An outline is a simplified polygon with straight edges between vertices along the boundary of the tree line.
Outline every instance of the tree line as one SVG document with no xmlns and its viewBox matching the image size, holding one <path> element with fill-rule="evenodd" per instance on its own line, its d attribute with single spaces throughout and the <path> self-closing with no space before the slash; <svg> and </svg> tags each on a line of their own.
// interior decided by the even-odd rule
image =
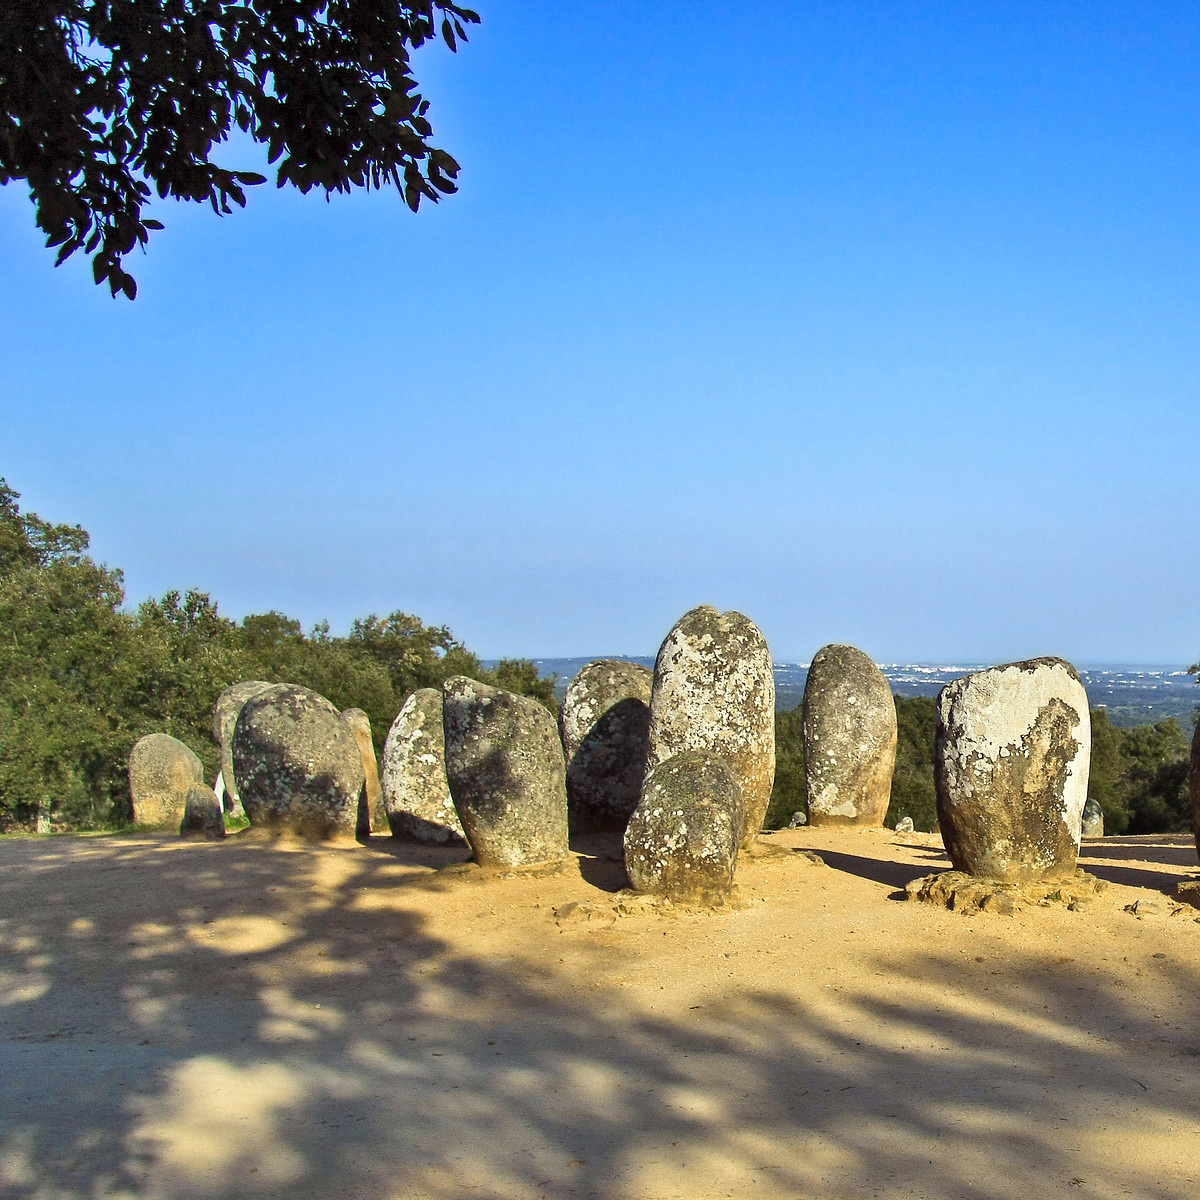
<svg viewBox="0 0 1200 1200">
<path fill-rule="evenodd" d="M 132 743 L 148 732 L 168 732 L 199 754 L 211 781 L 218 770 L 218 749 L 211 734 L 214 700 L 228 684 L 247 678 L 300 684 L 325 696 L 338 708 L 358 707 L 369 715 L 378 750 L 404 700 L 413 691 L 461 673 L 528 696 L 556 709 L 554 677 L 543 679 L 529 660 L 504 660 L 490 670 L 444 626 L 431 626 L 403 612 L 357 618 L 346 636 L 335 636 L 324 621 L 305 632 L 299 621 L 275 610 L 230 621 L 206 593 L 173 591 L 126 611 L 121 573 L 90 558 L 88 534 L 79 526 L 50 524 L 18 507 L 19 496 L 0 478 L 0 830 L 30 825 L 41 810 L 60 828 L 114 827 L 131 820 L 127 764 Z M 1188 741 L 1176 719 L 1129 728 L 1114 728 L 1103 709 L 1093 711 L 1090 795 L 1102 805 L 1107 834 L 1181 831 L 1191 827 L 1187 793 Z M 898 748 L 888 825 L 908 815 L 918 830 L 930 830 L 936 819 L 933 765 L 935 699 L 897 697 Z M 778 828 L 805 806 L 801 707 L 777 713 L 777 774 L 766 825 Z"/>
<path fill-rule="evenodd" d="M 490 670 L 444 626 L 430 626 L 403 612 L 357 618 L 346 636 L 335 636 L 324 621 L 305 633 L 299 621 L 275 611 L 229 620 L 206 593 L 173 591 L 126 611 L 121 572 L 95 562 L 88 554 L 89 536 L 80 526 L 53 525 L 19 509 L 19 495 L 0 478 L 0 830 L 31 825 L 41 810 L 60 828 L 118 827 L 131 819 L 127 764 L 133 742 L 149 732 L 166 732 L 187 744 L 200 756 L 210 782 L 218 770 L 218 751 L 211 728 L 215 698 L 227 685 L 246 678 L 299 684 L 325 695 L 337 708 L 358 707 L 369 715 L 378 750 L 406 696 L 461 673 L 554 705 L 554 679 L 540 679 L 534 663 L 506 659 Z"/>
</svg>

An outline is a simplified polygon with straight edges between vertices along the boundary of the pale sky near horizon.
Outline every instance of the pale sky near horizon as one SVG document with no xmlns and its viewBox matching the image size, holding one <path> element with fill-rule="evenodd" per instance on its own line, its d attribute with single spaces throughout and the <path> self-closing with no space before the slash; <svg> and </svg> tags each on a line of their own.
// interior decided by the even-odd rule
<svg viewBox="0 0 1200 1200">
<path fill-rule="evenodd" d="M 1200 8 L 1191 3 L 1042 2 L 768 3 L 758 8 L 676 0 L 570 4 L 479 0 L 483 21 L 458 55 L 424 50 L 417 63 L 439 142 L 462 162 L 461 193 L 412 216 L 394 193 L 332 198 L 253 188 L 247 209 L 221 220 L 199 206 L 160 205 L 166 228 L 131 265 L 142 290 L 133 305 L 92 286 L 84 259 L 54 271 L 22 187 L 0 188 L 0 473 L 43 518 L 84 524 L 97 557 L 124 570 L 130 601 L 194 586 L 211 593 L 231 617 L 273 608 L 344 631 L 354 616 L 400 609 L 444 625 L 485 657 L 653 653 L 674 620 L 698 602 L 743 610 L 764 628 L 777 660 L 805 660 L 825 642 L 852 642 L 882 661 L 995 661 L 1056 653 L 1079 661 L 1190 663 L 1200 656 L 1200 508 L 1195 463 L 1200 445 Z M 249 168 L 259 160 L 241 146 L 230 157 Z"/>
</svg>

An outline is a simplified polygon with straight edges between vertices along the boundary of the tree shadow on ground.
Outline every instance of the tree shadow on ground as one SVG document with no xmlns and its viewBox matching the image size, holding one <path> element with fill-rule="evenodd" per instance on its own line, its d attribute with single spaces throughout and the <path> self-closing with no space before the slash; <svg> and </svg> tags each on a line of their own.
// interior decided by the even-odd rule
<svg viewBox="0 0 1200 1200">
<path fill-rule="evenodd" d="M 749 978 L 684 1014 L 664 1015 L 617 987 L 621 939 L 574 942 L 588 987 L 565 988 L 560 935 L 548 921 L 542 953 L 519 958 L 457 952 L 403 903 L 413 867 L 371 847 L 339 853 L 257 844 L 157 845 L 146 840 L 67 846 L 55 841 L 0 844 L 0 1074 L 0 1181 L 14 1200 L 89 1197 L 346 1197 L 356 1200 L 575 1197 L 609 1200 L 755 1194 L 942 1197 L 971 1200 L 1050 1195 L 1075 1184 L 1083 1195 L 1179 1200 L 1196 1194 L 1200 1097 L 1192 1082 L 1200 1049 L 1198 964 L 1168 959 L 1139 963 L 1171 997 L 1161 1013 L 1142 1004 L 1126 963 L 1108 973 L 1033 954 L 992 963 L 907 948 L 877 958 L 855 982 L 804 994 L 761 989 Z M 1112 1153 L 1135 1128 L 1145 1162 Z M 803 939 L 789 948 L 803 973 Z"/>
</svg>

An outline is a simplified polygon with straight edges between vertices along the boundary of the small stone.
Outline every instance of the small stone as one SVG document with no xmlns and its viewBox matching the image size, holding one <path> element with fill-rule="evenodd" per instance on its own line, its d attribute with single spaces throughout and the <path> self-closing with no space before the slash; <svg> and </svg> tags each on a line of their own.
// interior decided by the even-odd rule
<svg viewBox="0 0 1200 1200">
<path fill-rule="evenodd" d="M 889 806 L 897 743 L 897 722 L 895 704 L 888 681 L 868 655 L 849 645 L 827 645 L 817 652 L 809 666 L 803 702 L 804 763 L 810 824 L 881 827 Z"/>
<path fill-rule="evenodd" d="M 242 803 L 253 826 L 275 832 L 287 832 L 315 840 L 355 835 L 360 797 L 364 783 L 363 762 L 355 736 L 339 712 L 327 699 L 305 688 L 280 683 L 254 695 L 245 702 L 236 723 L 232 741 L 233 769 Z"/>
<path fill-rule="evenodd" d="M 1081 833 L 1082 837 L 1093 838 L 1099 838 L 1104 836 L 1104 821 L 1103 812 L 1098 802 L 1093 798 L 1089 798 L 1085 803 L 1082 815 Z"/>
<path fill-rule="evenodd" d="M 1175 897 L 1181 903 L 1200 908 L 1200 880 L 1188 880 L 1180 883 L 1176 888 Z"/>
<path fill-rule="evenodd" d="M 598 660 L 585 665 L 568 684 L 558 719 L 567 763 L 567 789 L 571 827 L 582 830 L 623 829 L 638 802 L 646 769 L 653 673 L 639 664 L 616 660 Z"/>
<path fill-rule="evenodd" d="M 382 783 L 385 814 L 393 836 L 431 843 L 459 842 L 464 836 L 447 779 L 442 694 L 441 689 L 426 688 L 415 691 L 408 697 L 391 727 L 385 741 L 382 758 Z"/>
<path fill-rule="evenodd" d="M 906 834 L 913 833 L 915 828 L 911 817 L 905 816 L 898 821 L 894 827 L 894 832 L 901 834 Z"/>
<path fill-rule="evenodd" d="M 561 740 L 554 717 L 536 700 L 494 688 L 460 675 L 443 684 L 446 773 L 464 833 L 478 863 L 488 867 L 525 867 L 562 862 L 568 855 L 566 772 Z"/>
<path fill-rule="evenodd" d="M 344 709 L 342 715 L 355 737 L 363 763 L 365 780 L 363 793 L 360 798 L 359 811 L 357 821 L 359 837 L 374 831 L 383 832 L 387 827 L 386 815 L 383 808 L 381 784 L 369 716 L 359 708 Z"/>
<path fill-rule="evenodd" d="M 138 740 L 130 753 L 129 774 L 134 823 L 151 829 L 177 831 L 184 816 L 189 787 L 203 783 L 203 766 L 196 754 L 182 742 L 164 733 L 152 733 Z"/>
<path fill-rule="evenodd" d="M 713 905 L 723 900 L 732 889 L 743 821 L 741 790 L 725 760 L 714 754 L 692 751 L 672 757 L 651 770 L 646 779 L 641 800 L 626 829 L 624 839 L 626 870 L 636 891 L 667 897 L 676 903 Z"/>
<path fill-rule="evenodd" d="M 658 653 L 654 672 L 647 772 L 676 756 L 689 751 L 715 754 L 726 761 L 739 788 L 744 806 L 744 826 L 739 836 L 743 847 L 751 844 L 762 827 L 773 785 L 775 768 L 775 685 L 770 651 L 760 629 L 744 615 L 733 611 L 722 613 L 707 604 L 687 612 L 671 630 Z"/>
<path fill-rule="evenodd" d="M 179 831 L 181 837 L 192 840 L 220 840 L 226 836 L 223 809 L 219 798 L 213 790 L 201 784 L 193 784 L 187 790 L 185 802 L 185 812 Z"/>
<path fill-rule="evenodd" d="M 801 811 L 797 811 L 792 814 L 788 824 L 788 828 L 797 828 L 806 826 L 808 822 L 807 815 Z"/>
<path fill-rule="evenodd" d="M 1075 872 L 1088 777 L 1090 751 L 1090 718 L 1086 693 L 1073 667 L 1062 659 L 1043 658 L 1001 666 L 961 677 L 946 686 L 939 695 L 935 758 L 938 815 L 943 841 L 956 870 L 981 878 L 1017 883 L 1070 877 Z"/>
<path fill-rule="evenodd" d="M 1136 917 L 1155 916 L 1165 915 L 1166 910 L 1162 903 L 1145 899 L 1140 899 L 1123 907 L 1123 911 L 1127 912 Z"/>
<path fill-rule="evenodd" d="M 246 701 L 274 686 L 270 682 L 250 680 L 237 682 L 226 688 L 219 695 L 214 707 L 213 734 L 220 751 L 220 772 L 224 788 L 222 800 L 225 813 L 232 815 L 241 815 L 243 811 L 234 773 L 232 754 L 232 738 L 238 717 Z"/>
</svg>

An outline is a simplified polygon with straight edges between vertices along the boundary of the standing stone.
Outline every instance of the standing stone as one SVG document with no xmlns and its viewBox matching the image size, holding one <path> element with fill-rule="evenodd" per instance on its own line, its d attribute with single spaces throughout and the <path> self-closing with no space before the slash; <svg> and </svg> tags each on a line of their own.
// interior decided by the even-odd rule
<svg viewBox="0 0 1200 1200">
<path fill-rule="evenodd" d="M 482 684 L 460 675 L 444 683 L 444 725 L 447 774 L 456 809 L 477 863 L 490 867 L 515 867 L 563 861 L 568 855 L 567 809 L 563 750 L 555 720 L 538 701 Z"/>
<path fill-rule="evenodd" d="M 1000 666 L 959 678 L 946 686 L 939 695 L 935 758 L 938 818 L 943 840 L 956 871 L 1011 884 L 1065 878 L 1075 873 L 1090 762 L 1090 717 L 1086 692 L 1073 666 L 1061 659 L 1047 657 Z"/>
<path fill-rule="evenodd" d="M 740 789 L 744 806 L 743 849 L 752 844 L 763 823 L 772 790 L 775 767 L 775 685 L 770 653 L 762 633 L 747 617 L 734 611 L 723 613 L 708 605 L 692 609 L 675 625 L 660 648 L 654 671 L 647 771 L 686 751 L 710 752 L 726 760 Z"/>
<path fill-rule="evenodd" d="M 383 811 L 381 783 L 374 747 L 369 716 L 362 710 L 357 708 L 343 710 L 342 715 L 354 734 L 363 764 L 365 777 L 364 790 L 360 800 L 358 819 L 358 835 L 368 835 L 373 829 L 382 832 L 386 825 L 386 819 Z"/>
<path fill-rule="evenodd" d="M 711 753 L 687 751 L 653 767 L 645 779 L 642 797 L 624 832 L 626 870 L 634 889 L 682 903 L 718 904 L 732 888 L 744 817 L 741 790 L 725 760 Z"/>
<path fill-rule="evenodd" d="M 424 688 L 410 694 L 389 730 L 382 753 L 382 792 L 386 819 L 393 836 L 438 843 L 462 840 L 463 833 L 447 779 L 443 716 L 443 698 L 440 689 Z"/>
<path fill-rule="evenodd" d="M 203 783 L 203 767 L 199 758 L 185 744 L 165 733 L 155 733 L 144 736 L 134 746 L 130 754 L 129 773 L 134 823 L 150 828 L 177 831 L 183 818 L 189 786 Z"/>
<path fill-rule="evenodd" d="M 809 667 L 803 701 L 803 748 L 809 822 L 813 825 L 882 826 L 889 806 L 897 743 L 897 721 L 895 705 L 888 681 L 867 654 L 849 645 L 828 645 L 817 652 Z"/>
<path fill-rule="evenodd" d="M 229 686 L 221 692 L 214 707 L 213 731 L 215 740 L 220 748 L 220 771 L 224 787 L 222 801 L 225 812 L 235 816 L 242 807 L 234 775 L 232 753 L 232 738 L 237 719 L 246 701 L 274 686 L 266 681 L 242 681 Z"/>
<path fill-rule="evenodd" d="M 181 837 L 196 840 L 220 840 L 226 836 L 223 809 L 219 798 L 213 790 L 201 784 L 194 784 L 187 790 L 184 816 L 179 831 Z"/>
<path fill-rule="evenodd" d="M 363 763 L 355 736 L 336 708 L 324 697 L 295 685 L 274 685 L 247 700 L 236 722 L 232 743 L 234 771 L 243 805 L 253 826 L 318 839 L 355 834 L 359 799 L 364 783 Z"/>
<path fill-rule="evenodd" d="M 567 790 L 571 825 L 583 829 L 624 828 L 637 805 L 646 771 L 653 672 L 638 664 L 614 660 L 598 660 L 585 665 L 568 684 L 560 713 L 560 727 L 567 763 Z"/>
<path fill-rule="evenodd" d="M 1093 798 L 1089 798 L 1084 807 L 1082 817 L 1082 837 L 1095 838 L 1104 837 L 1104 821 L 1103 812 L 1099 803 Z"/>
</svg>

